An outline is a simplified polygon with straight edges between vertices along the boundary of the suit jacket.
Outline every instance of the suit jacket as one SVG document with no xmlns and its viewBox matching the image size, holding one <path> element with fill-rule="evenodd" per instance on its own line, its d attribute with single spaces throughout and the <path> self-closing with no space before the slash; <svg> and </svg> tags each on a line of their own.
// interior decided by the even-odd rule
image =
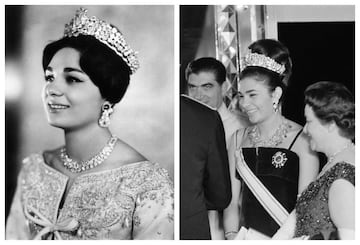
<svg viewBox="0 0 360 245">
<path fill-rule="evenodd" d="M 228 162 L 223 124 L 218 113 L 204 105 L 185 96 L 181 96 L 180 103 L 180 207 L 180 239 L 211 239 L 207 210 L 223 210 L 228 206 L 231 200 L 231 187 Z"/>
</svg>

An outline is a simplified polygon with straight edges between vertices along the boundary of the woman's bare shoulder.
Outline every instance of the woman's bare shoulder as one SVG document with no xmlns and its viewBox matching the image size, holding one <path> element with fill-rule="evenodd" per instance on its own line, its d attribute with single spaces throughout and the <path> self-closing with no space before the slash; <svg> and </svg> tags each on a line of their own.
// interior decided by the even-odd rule
<svg viewBox="0 0 360 245">
<path fill-rule="evenodd" d="M 290 126 L 290 132 L 295 133 L 300 132 L 298 131 L 302 130 L 303 127 L 299 124 L 291 120 L 287 119 L 287 122 Z"/>
<path fill-rule="evenodd" d="M 291 141 L 295 140 L 293 145 L 292 150 L 298 153 L 307 153 L 311 152 L 309 140 L 308 136 L 307 136 L 303 130 L 303 126 L 293 121 L 289 120 L 287 120 L 290 126 L 289 137 L 291 140 Z M 296 135 L 298 137 L 295 139 Z"/>
</svg>

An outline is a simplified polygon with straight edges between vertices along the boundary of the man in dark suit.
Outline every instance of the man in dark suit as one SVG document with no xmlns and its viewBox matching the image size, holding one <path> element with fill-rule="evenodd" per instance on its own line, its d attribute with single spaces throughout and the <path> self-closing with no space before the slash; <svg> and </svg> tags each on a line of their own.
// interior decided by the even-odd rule
<svg viewBox="0 0 360 245">
<path fill-rule="evenodd" d="M 180 239 L 211 239 L 208 217 L 208 210 L 222 210 L 226 208 L 231 200 L 231 187 L 224 131 L 221 119 L 218 113 L 214 110 L 205 105 L 186 96 L 181 96 L 180 101 Z"/>
</svg>

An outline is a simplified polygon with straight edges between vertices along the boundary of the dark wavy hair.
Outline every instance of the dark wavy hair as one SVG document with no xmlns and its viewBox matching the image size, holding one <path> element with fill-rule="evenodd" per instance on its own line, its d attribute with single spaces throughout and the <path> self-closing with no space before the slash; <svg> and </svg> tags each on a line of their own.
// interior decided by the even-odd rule
<svg viewBox="0 0 360 245">
<path fill-rule="evenodd" d="M 254 66 L 249 66 L 242 70 L 240 74 L 240 80 L 249 77 L 253 77 L 255 80 L 265 82 L 271 92 L 275 90 L 276 86 L 282 88 L 283 94 L 279 100 L 279 103 L 281 103 L 284 97 L 284 95 L 288 86 L 289 80 L 292 73 L 292 63 L 289 52 L 288 48 L 278 41 L 273 39 L 261 39 L 254 42 L 248 47 L 251 53 L 256 53 L 264 55 L 276 61 L 276 62 L 285 66 L 285 71 L 281 75 L 275 72 L 262 67 Z"/>
<path fill-rule="evenodd" d="M 305 105 L 309 105 L 312 109 L 317 118 L 324 124 L 332 122 L 336 123 L 340 130 L 340 134 L 345 137 L 353 140 L 355 133 L 355 107 L 354 98 L 351 92 L 342 84 L 334 82 L 322 81 L 313 84 L 307 87 L 304 93 L 305 95 Z"/>
<path fill-rule="evenodd" d="M 219 85 L 222 85 L 226 79 L 226 69 L 224 65 L 219 61 L 214 58 L 210 57 L 204 57 L 192 61 L 189 63 L 185 71 L 185 75 L 186 81 L 187 81 L 190 75 L 193 74 L 197 74 L 201 72 L 210 72 L 214 74 L 215 78 Z"/>
<path fill-rule="evenodd" d="M 128 87 L 130 79 L 130 68 L 114 51 L 99 41 L 93 36 L 80 35 L 76 37 L 66 37 L 50 43 L 44 48 L 42 62 L 43 69 L 45 70 L 53 57 L 59 50 L 66 47 L 73 48 L 80 52 L 80 59 L 79 64 L 82 70 L 88 75 L 95 85 L 99 88 L 101 96 L 112 104 L 118 103 L 123 97 Z"/>
</svg>

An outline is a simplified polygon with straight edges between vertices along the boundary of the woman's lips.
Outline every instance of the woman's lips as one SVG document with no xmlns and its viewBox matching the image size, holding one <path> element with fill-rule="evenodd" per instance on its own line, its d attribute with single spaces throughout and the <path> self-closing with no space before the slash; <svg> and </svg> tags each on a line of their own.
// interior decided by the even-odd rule
<svg viewBox="0 0 360 245">
<path fill-rule="evenodd" d="M 50 112 L 60 111 L 66 109 L 70 107 L 70 106 L 58 103 L 50 102 L 48 103 L 48 107 L 50 110 Z"/>
<path fill-rule="evenodd" d="M 252 109 L 250 110 L 246 110 L 247 115 L 248 114 L 251 114 L 257 111 L 256 109 Z"/>
</svg>

